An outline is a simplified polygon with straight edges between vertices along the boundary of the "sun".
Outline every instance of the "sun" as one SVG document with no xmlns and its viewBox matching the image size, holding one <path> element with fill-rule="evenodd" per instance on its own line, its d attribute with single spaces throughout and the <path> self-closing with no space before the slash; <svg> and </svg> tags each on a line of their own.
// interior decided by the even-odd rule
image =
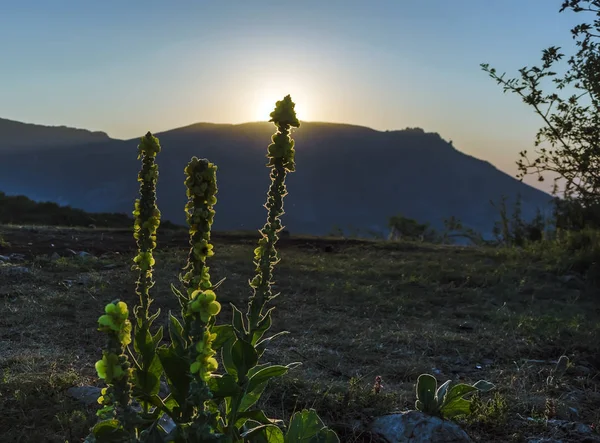
<svg viewBox="0 0 600 443">
<path fill-rule="evenodd" d="M 286 93 L 276 94 L 271 93 L 267 94 L 257 94 L 257 98 L 255 102 L 253 120 L 258 121 L 268 121 L 270 118 L 270 114 L 275 108 L 277 102 L 285 97 Z M 290 94 L 295 104 L 295 108 L 296 114 L 299 120 L 306 120 L 306 115 L 302 100 L 295 98 L 294 94 Z"/>
</svg>

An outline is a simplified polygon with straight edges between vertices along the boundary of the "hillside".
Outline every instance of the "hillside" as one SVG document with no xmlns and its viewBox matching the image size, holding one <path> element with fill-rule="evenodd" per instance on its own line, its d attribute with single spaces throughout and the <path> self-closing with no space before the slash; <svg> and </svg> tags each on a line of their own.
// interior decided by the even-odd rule
<svg viewBox="0 0 600 443">
<path fill-rule="evenodd" d="M 546 205 L 550 196 L 507 175 L 488 163 L 462 153 L 435 133 L 426 133 L 419 129 L 382 132 L 359 126 L 306 122 L 294 134 L 297 151 L 297 171 L 289 176 L 285 223 L 291 232 L 319 235 L 328 234 L 335 226 L 385 233 L 388 217 L 398 213 L 439 226 L 444 218 L 454 214 L 475 230 L 489 232 L 498 214 L 488 201 L 499 199 L 502 194 L 512 197 L 522 193 L 525 218 L 532 216 L 537 207 Z M 158 158 L 160 169 L 158 200 L 164 219 L 183 224 L 185 196 L 183 168 L 191 156 L 206 157 L 217 164 L 219 189 L 215 230 L 258 229 L 264 221 L 264 197 L 269 181 L 265 160 L 266 148 L 274 127 L 267 123 L 249 123 L 240 125 L 198 124 L 156 134 L 164 147 Z M 9 194 L 23 194 L 36 200 L 49 200 L 94 212 L 130 212 L 138 191 L 137 173 L 140 165 L 136 159 L 138 139 L 125 141 L 115 140 L 46 149 L 42 147 L 0 152 L 0 189 Z"/>
<path fill-rule="evenodd" d="M 68 146 L 80 144 L 107 141 L 111 140 L 107 133 L 96 131 L 91 131 L 63 126 L 48 126 L 26 123 L 0 118 L 0 151 L 17 149 L 49 147 L 56 146 Z"/>
<path fill-rule="evenodd" d="M 415 408 L 415 383 L 420 373 L 433 373 L 440 383 L 449 380 L 473 383 L 482 379 L 494 383 L 498 389 L 483 395 L 473 417 L 459 421 L 475 442 L 598 441 L 589 424 L 598 423 L 600 408 L 598 294 L 559 264 L 550 247 L 536 254 L 529 250 L 454 247 L 412 243 L 292 237 L 278 243 L 282 260 L 275 271 L 276 289 L 281 295 L 274 300 L 273 332 L 290 331 L 270 344 L 264 360 L 278 364 L 303 363 L 282 378 L 270 382 L 260 404 L 268 416 L 289 420 L 290 414 L 305 407 L 315 408 L 328 425 L 333 426 L 344 443 L 378 442 L 366 429 L 372 418 L 389 412 Z M 118 297 L 133 307 L 139 300 L 134 291 L 137 273 L 130 271 L 136 245 L 129 230 L 50 229 L 20 229 L 0 226 L 0 275 L 3 283 L 0 289 L 0 373 L 0 427 L 4 442 L 77 442 L 87 435 L 96 418 L 98 392 L 105 386 L 94 368 L 106 339 L 97 329 L 97 321 L 106 304 Z M 232 313 L 230 302 L 245 311 L 254 269 L 252 259 L 258 235 L 247 236 L 227 234 L 214 235 L 215 256 L 208 261 L 214 282 L 226 278 L 216 292 L 223 308 L 216 323 L 229 323 Z M 189 239 L 185 232 L 171 231 L 158 234 L 153 311 L 163 311 L 154 327 L 164 324 L 169 312 L 179 316 L 180 307 L 169 286 L 176 283 L 187 258 Z M 555 382 L 553 370 L 560 355 L 568 354 L 573 366 Z M 91 386 L 88 407 L 69 397 L 72 387 Z M 383 377 L 383 392 L 372 394 L 375 376 Z"/>
<path fill-rule="evenodd" d="M 8 196 L 0 190 L 0 225 L 33 225 L 40 226 L 73 227 L 124 228 L 131 229 L 135 223 L 132 215 L 125 213 L 88 213 L 81 209 L 58 205 L 53 202 L 36 202 L 24 196 Z M 159 229 L 176 229 L 183 228 L 163 219 Z"/>
</svg>

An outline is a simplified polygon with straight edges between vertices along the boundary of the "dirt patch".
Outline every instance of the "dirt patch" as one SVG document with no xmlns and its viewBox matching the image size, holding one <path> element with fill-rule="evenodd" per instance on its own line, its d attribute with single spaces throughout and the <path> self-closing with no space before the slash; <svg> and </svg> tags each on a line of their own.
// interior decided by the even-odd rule
<svg viewBox="0 0 600 443">
<path fill-rule="evenodd" d="M 275 272 L 277 293 L 273 333 L 284 329 L 290 331 L 267 351 L 264 358 L 274 363 L 303 362 L 301 366 L 271 385 L 261 403 L 272 417 L 288 418 L 295 409 L 314 406 L 345 442 L 372 441 L 361 426 L 377 415 L 414 407 L 414 383 L 421 372 L 433 373 L 440 381 L 449 380 L 473 382 L 483 378 L 497 385 L 496 393 L 482 396 L 474 417 L 460 422 L 476 442 L 526 441 L 534 437 L 577 438 L 547 421 L 552 419 L 578 422 L 588 426 L 599 422 L 600 403 L 598 321 L 600 315 L 597 294 L 575 288 L 548 266 L 525 255 L 489 249 L 444 247 L 411 243 L 368 242 L 293 237 L 283 238 L 279 248 L 282 260 Z M 0 428 L 6 441 L 76 442 L 85 436 L 94 418 L 95 406 L 85 407 L 70 400 L 66 389 L 76 385 L 101 385 L 92 366 L 99 357 L 104 338 L 96 330 L 96 321 L 106 303 L 116 298 L 135 304 L 135 277 L 129 268 L 136 246 L 128 230 L 28 228 L 2 227 L 0 255 L 24 254 L 22 261 L 0 263 L 0 377 Z M 244 309 L 253 272 L 252 257 L 257 234 L 213 234 L 216 255 L 209 262 L 214 282 L 226 277 L 217 294 L 224 307 L 218 322 L 227 322 L 231 315 L 230 302 Z M 177 301 L 169 291 L 186 260 L 187 238 L 186 231 L 166 231 L 159 233 L 153 307 L 177 313 Z M 568 355 L 572 363 L 564 376 L 548 381 L 557 360 L 561 354 Z M 384 388 L 379 395 L 370 392 L 376 375 L 382 376 Z M 61 256 L 65 249 L 87 252 L 93 256 Z M 50 258 L 55 251 L 60 253 L 60 259 Z"/>
</svg>

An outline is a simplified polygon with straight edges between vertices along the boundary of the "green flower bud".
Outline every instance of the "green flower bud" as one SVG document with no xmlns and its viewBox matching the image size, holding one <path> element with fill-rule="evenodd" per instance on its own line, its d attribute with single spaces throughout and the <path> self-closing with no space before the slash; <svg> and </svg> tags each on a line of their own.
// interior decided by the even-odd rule
<svg viewBox="0 0 600 443">
<path fill-rule="evenodd" d="M 99 377 L 103 379 L 108 383 L 112 383 L 113 380 L 118 380 L 125 374 L 119 363 L 117 355 L 112 353 L 106 353 L 105 351 L 102 360 L 96 361 L 95 368 Z"/>
</svg>

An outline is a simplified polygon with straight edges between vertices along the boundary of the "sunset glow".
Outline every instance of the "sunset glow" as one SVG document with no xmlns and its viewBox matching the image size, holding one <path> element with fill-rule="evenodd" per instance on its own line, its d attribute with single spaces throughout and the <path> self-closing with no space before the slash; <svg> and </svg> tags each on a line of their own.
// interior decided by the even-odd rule
<svg viewBox="0 0 600 443">
<path fill-rule="evenodd" d="M 306 103 L 302 94 L 294 94 L 293 91 L 287 92 L 282 87 L 281 91 L 275 92 L 270 91 L 262 92 L 257 92 L 255 99 L 252 103 L 252 113 L 251 120 L 258 121 L 268 121 L 270 118 L 270 113 L 274 110 L 276 102 L 282 99 L 285 95 L 290 94 L 293 101 L 294 101 L 296 114 L 299 120 L 308 120 L 309 118 Z"/>
</svg>

